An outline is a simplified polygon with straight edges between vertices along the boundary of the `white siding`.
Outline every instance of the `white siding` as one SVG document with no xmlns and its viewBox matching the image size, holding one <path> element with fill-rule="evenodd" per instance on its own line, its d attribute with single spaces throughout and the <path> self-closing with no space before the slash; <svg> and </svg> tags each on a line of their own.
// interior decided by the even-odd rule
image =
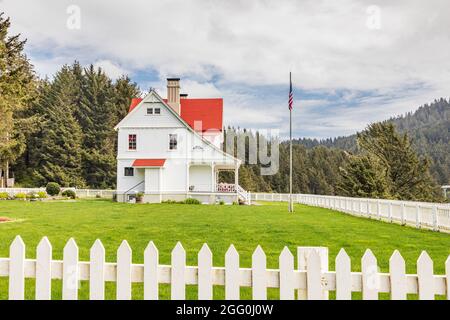
<svg viewBox="0 0 450 320">
<path fill-rule="evenodd" d="M 134 176 L 124 176 L 124 167 L 131 167 L 134 160 L 130 159 L 131 160 L 118 160 L 117 167 L 117 190 L 119 194 L 128 191 L 128 190 L 144 180 L 144 169 L 134 168 Z M 138 191 L 144 191 L 144 185 L 142 184 L 137 187 L 132 189 Z"/>
<path fill-rule="evenodd" d="M 213 176 L 211 166 L 203 165 L 205 166 L 198 166 L 196 165 L 189 168 L 189 185 L 194 187 L 193 191 L 205 191 L 209 192 L 212 191 L 212 180 Z"/>
<path fill-rule="evenodd" d="M 156 192 L 160 192 L 160 168 L 145 168 L 145 193 Z"/>
</svg>

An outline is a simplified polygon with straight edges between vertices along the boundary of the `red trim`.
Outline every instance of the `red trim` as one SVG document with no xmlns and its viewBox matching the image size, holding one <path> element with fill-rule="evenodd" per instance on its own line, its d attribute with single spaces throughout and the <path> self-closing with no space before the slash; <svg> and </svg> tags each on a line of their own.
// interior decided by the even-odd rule
<svg viewBox="0 0 450 320">
<path fill-rule="evenodd" d="M 165 163 L 166 159 L 135 159 L 132 165 L 134 167 L 163 167 Z"/>
</svg>

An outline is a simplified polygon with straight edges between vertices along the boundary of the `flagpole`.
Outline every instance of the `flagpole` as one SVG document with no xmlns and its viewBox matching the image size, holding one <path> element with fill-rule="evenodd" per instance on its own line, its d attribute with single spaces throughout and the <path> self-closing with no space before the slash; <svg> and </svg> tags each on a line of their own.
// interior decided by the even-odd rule
<svg viewBox="0 0 450 320">
<path fill-rule="evenodd" d="M 292 107 L 289 108 L 290 112 L 290 167 L 289 186 L 289 212 L 294 212 L 293 204 L 292 199 Z M 292 92 L 292 88 L 291 71 L 290 73 L 290 86 Z"/>
</svg>

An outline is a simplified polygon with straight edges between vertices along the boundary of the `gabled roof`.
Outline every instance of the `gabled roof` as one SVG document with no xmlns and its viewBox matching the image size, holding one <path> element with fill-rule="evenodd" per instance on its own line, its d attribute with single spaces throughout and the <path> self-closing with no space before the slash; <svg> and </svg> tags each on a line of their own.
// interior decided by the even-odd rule
<svg viewBox="0 0 450 320">
<path fill-rule="evenodd" d="M 167 104 L 166 99 L 162 99 L 155 90 L 151 90 L 144 99 L 140 98 L 135 98 L 137 104 L 131 108 L 131 105 L 128 115 L 124 118 L 115 126 L 114 130 L 118 130 L 118 129 L 124 121 L 131 113 L 135 111 L 138 106 L 142 105 L 142 101 L 152 94 L 155 97 L 164 104 L 169 111 L 187 128 L 201 139 L 205 143 L 214 149 L 221 153 L 226 157 L 232 159 L 236 162 L 240 164 L 241 160 L 238 159 L 222 150 L 216 146 L 206 139 L 202 137 L 202 135 L 197 132 L 179 115 Z"/>
<path fill-rule="evenodd" d="M 198 128 L 194 128 L 196 122 L 200 122 L 202 132 L 209 131 L 222 131 L 223 115 L 223 98 L 210 98 L 204 99 L 196 98 L 192 99 L 185 98 L 180 100 L 181 108 L 181 117 L 189 126 L 199 132 Z M 131 112 L 142 100 L 142 98 L 133 98 L 128 111 Z M 162 100 L 167 103 L 167 98 Z"/>
</svg>

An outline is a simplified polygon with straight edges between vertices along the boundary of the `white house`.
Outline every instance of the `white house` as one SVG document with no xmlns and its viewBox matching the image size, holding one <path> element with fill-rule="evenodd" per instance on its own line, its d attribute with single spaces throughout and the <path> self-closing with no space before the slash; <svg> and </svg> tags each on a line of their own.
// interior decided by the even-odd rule
<svg viewBox="0 0 450 320">
<path fill-rule="evenodd" d="M 229 203 L 240 200 L 247 200 L 248 194 L 238 185 L 238 171 L 241 161 L 221 150 L 223 139 L 222 123 L 223 113 L 223 99 L 189 99 L 186 94 L 180 94 L 180 78 L 168 78 L 167 83 L 167 99 L 163 99 L 153 89 L 142 99 L 133 99 L 128 114 L 115 128 L 118 133 L 117 174 L 117 200 L 123 202 L 130 201 L 139 193 L 144 193 L 143 202 L 156 203 L 167 200 L 183 200 L 187 198 L 195 198 L 204 203 L 215 203 L 219 201 Z M 234 171 L 234 184 L 219 183 L 219 173 L 223 170 Z"/>
</svg>

